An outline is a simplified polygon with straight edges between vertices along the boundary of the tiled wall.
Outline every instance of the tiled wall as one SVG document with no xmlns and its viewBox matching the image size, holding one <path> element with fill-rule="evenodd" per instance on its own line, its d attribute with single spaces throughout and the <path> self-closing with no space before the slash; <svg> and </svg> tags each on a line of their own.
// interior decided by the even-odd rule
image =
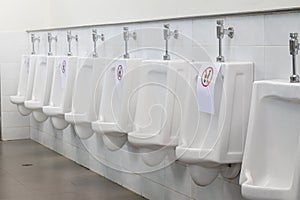
<svg viewBox="0 0 300 200">
<path fill-rule="evenodd" d="M 232 181 L 224 180 L 221 176 L 210 185 L 206 187 L 195 186 L 184 164 L 176 162 L 169 166 L 162 164 L 160 169 L 149 173 L 138 174 L 123 172 L 132 169 L 137 165 L 144 167 L 140 157 L 136 155 L 129 155 L 126 151 L 135 152 L 134 148 L 126 144 L 120 151 L 112 152 L 105 148 L 101 136 L 96 134 L 86 140 L 80 140 L 75 134 L 71 126 L 62 131 L 58 131 L 53 128 L 49 120 L 43 123 L 38 123 L 31 117 L 30 131 L 31 138 L 102 175 L 150 199 L 158 200 L 167 199 L 228 200 L 241 200 L 240 187 L 237 179 Z M 281 78 L 288 79 L 291 71 L 290 56 L 288 50 L 289 31 L 300 32 L 300 13 L 295 13 L 286 14 L 225 17 L 226 26 L 233 26 L 235 30 L 235 35 L 233 39 L 224 38 L 224 54 L 227 61 L 252 61 L 255 65 L 255 80 Z M 171 29 L 177 29 L 182 33 L 201 44 L 213 60 L 217 55 L 217 41 L 215 32 L 216 18 L 209 19 L 198 19 L 170 21 Z M 83 56 L 92 50 L 91 33 L 91 28 L 74 29 L 72 34 L 79 34 L 79 44 L 73 49 L 76 54 Z M 206 59 L 205 55 L 201 55 L 202 51 L 196 51 L 197 45 L 183 38 L 176 43 L 171 44 L 171 51 L 172 46 L 189 55 L 191 59 L 201 58 Z M 143 35 L 139 35 L 136 42 L 130 41 L 130 48 L 137 47 L 142 44 L 154 44 L 163 45 L 162 36 L 156 37 L 145 31 Z M 108 39 L 122 32 L 123 25 L 94 27 Z M 66 54 L 66 30 L 52 31 L 60 37 L 56 50 L 57 54 Z M 103 48 L 99 54 L 103 56 L 109 56 L 112 51 L 123 52 L 123 44 L 117 43 L 113 48 Z M 155 22 L 151 23 L 129 24 L 129 29 L 152 27 L 162 27 L 163 22 Z M 161 59 L 163 52 L 148 52 L 147 54 L 143 53 L 132 54 L 133 57 L 145 57 L 153 59 Z M 43 38 L 39 52 L 46 53 L 46 32 L 39 33 Z M 10 109 L 15 109 L 10 105 Z"/>
<path fill-rule="evenodd" d="M 27 54 L 28 45 L 27 38 L 27 34 L 24 32 L 0 32 L 0 50 L 1 84 L 1 134 L 2 140 L 8 140 L 29 138 L 29 117 L 25 117 L 20 115 L 17 110 L 17 107 L 10 103 L 9 96 L 16 94 L 17 89 L 21 57 L 22 54 Z"/>
</svg>

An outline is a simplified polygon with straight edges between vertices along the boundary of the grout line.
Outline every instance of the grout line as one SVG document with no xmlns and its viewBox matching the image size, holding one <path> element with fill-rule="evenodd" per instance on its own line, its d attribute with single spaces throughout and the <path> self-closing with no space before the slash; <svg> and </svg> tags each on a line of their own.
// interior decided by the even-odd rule
<svg viewBox="0 0 300 200">
<path fill-rule="evenodd" d="M 177 20 L 198 19 L 220 18 L 221 18 L 233 16 L 246 16 L 265 15 L 278 14 L 291 13 L 295 13 L 300 11 L 300 7 L 296 7 L 292 8 L 286 8 L 272 9 L 265 11 L 250 11 L 238 12 L 223 14 L 212 14 L 200 15 L 192 16 L 174 17 L 155 19 L 134 20 L 128 21 L 114 22 L 110 22 L 98 24 L 90 24 L 75 26 L 58 27 L 54 27 L 38 29 L 27 30 L 28 33 L 32 32 L 47 31 L 62 30 L 69 29 L 86 28 L 100 26 L 117 25 L 138 24 L 150 22 L 164 22 L 172 20 Z"/>
</svg>

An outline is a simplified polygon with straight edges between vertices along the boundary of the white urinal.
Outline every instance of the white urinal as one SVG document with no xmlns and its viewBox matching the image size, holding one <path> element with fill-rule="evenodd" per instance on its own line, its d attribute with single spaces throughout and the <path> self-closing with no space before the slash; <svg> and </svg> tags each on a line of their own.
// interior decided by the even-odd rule
<svg viewBox="0 0 300 200">
<path fill-rule="evenodd" d="M 91 122 L 97 120 L 97 115 L 99 111 L 99 107 L 102 90 L 102 86 L 104 75 L 105 67 L 107 67 L 109 60 L 105 58 L 82 58 L 78 60 L 78 66 L 73 95 L 72 102 L 72 111 L 65 114 L 65 118 L 67 122 L 74 124 L 75 131 L 80 138 L 85 139 L 91 137 L 94 132 L 91 127 Z"/>
<path fill-rule="evenodd" d="M 203 81 L 203 75 L 211 66 L 202 63 L 195 63 L 195 69 L 191 69 L 192 71 L 187 79 L 190 84 L 186 94 L 187 100 L 184 106 L 183 123 L 180 134 L 179 146 L 176 147 L 176 156 L 178 160 L 188 164 L 189 172 L 192 178 L 196 184 L 203 186 L 210 184 L 218 176 L 219 172 L 226 178 L 235 178 L 238 174 L 240 170 L 240 164 L 242 160 L 244 146 L 244 142 L 246 135 L 249 112 L 253 78 L 253 63 L 235 62 L 237 63 L 225 63 L 221 64 L 219 74 L 215 70 L 216 79 L 214 89 L 209 97 L 214 109 L 209 111 L 204 109 L 210 106 L 209 102 L 203 106 L 205 97 L 197 91 L 197 87 L 201 84 L 206 85 L 208 81 Z M 201 69 L 205 68 L 202 74 L 198 74 Z M 194 81 L 197 79 L 201 81 Z"/>
<path fill-rule="evenodd" d="M 242 194 L 246 199 L 257 200 L 299 200 L 300 198 L 300 144 L 300 83 L 291 83 L 281 80 L 274 80 L 272 81 L 258 81 L 254 83 L 249 123 L 247 137 L 240 178 L 240 183 L 242 187 Z"/>
<path fill-rule="evenodd" d="M 25 116 L 30 114 L 32 110 L 25 108 L 24 103 L 27 100 L 31 98 L 34 78 L 35 68 L 36 61 L 39 56 L 35 55 L 28 56 L 23 54 L 22 58 L 18 85 L 17 94 L 14 96 L 10 96 L 10 101 L 14 104 L 16 104 L 20 113 L 20 114 Z"/>
<path fill-rule="evenodd" d="M 36 63 L 34 79 L 33 84 L 33 89 L 31 99 L 24 102 L 25 107 L 32 110 L 33 117 L 39 122 L 42 122 L 44 121 L 49 117 L 42 112 L 42 107 L 49 104 L 48 103 L 49 99 L 52 80 L 53 71 L 54 63 L 54 57 L 40 56 L 39 58 L 38 56 Z"/>
<path fill-rule="evenodd" d="M 65 121 L 64 114 L 71 111 L 71 104 L 75 77 L 76 73 L 77 65 L 77 57 L 57 56 L 55 59 L 55 61 L 53 73 L 53 77 L 50 96 L 49 105 L 43 107 L 43 112 L 47 115 L 51 117 L 52 124 L 56 129 L 61 130 L 68 126 L 68 122 Z"/>
<path fill-rule="evenodd" d="M 139 65 L 141 64 L 141 60 L 137 59 L 122 59 L 120 60 L 116 60 L 109 64 L 108 68 L 106 69 L 100 105 L 98 120 L 93 122 L 92 123 L 92 128 L 95 132 L 103 134 L 103 138 L 104 142 L 108 149 L 113 151 L 119 149 L 126 143 L 127 139 L 127 133 L 132 130 L 132 121 L 134 114 L 136 102 L 136 98 L 134 96 L 134 90 L 137 86 L 139 78 L 137 73 Z"/>
<path fill-rule="evenodd" d="M 182 88 L 182 82 L 179 81 L 185 71 L 189 66 L 189 64 L 183 61 L 163 61 L 143 61 L 140 79 L 140 86 L 137 91 L 137 103 L 136 112 L 134 120 L 134 130 L 128 134 L 128 141 L 133 145 L 139 147 L 142 153 L 142 157 L 145 163 L 151 166 L 157 165 L 169 154 L 174 154 L 175 147 L 178 143 L 178 131 L 181 115 L 180 100 L 184 91 Z"/>
</svg>

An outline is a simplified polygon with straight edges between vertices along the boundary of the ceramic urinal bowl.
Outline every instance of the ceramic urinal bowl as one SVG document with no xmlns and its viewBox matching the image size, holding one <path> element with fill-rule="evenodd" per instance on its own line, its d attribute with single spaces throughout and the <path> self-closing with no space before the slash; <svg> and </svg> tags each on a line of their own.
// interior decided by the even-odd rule
<svg viewBox="0 0 300 200">
<path fill-rule="evenodd" d="M 102 86 L 104 75 L 105 67 L 107 67 L 108 59 L 102 58 L 82 58 L 78 60 L 78 66 L 73 95 L 72 102 L 72 111 L 65 114 L 65 118 L 67 122 L 74 124 L 75 131 L 80 138 L 86 139 L 92 136 L 94 132 L 91 127 L 91 122 L 97 120 L 97 115 L 99 111 L 99 107 L 102 90 Z"/>
<path fill-rule="evenodd" d="M 242 194 L 246 199 L 257 200 L 300 200 L 300 184 L 299 186 L 300 176 L 300 125 L 299 121 L 300 117 L 300 84 L 281 80 L 265 81 L 258 81 L 254 83 L 249 123 L 247 137 L 240 178 L 240 183 L 242 187 Z"/>
<path fill-rule="evenodd" d="M 47 115 L 51 117 L 52 124 L 56 129 L 61 130 L 68 126 L 68 122 L 66 122 L 64 118 L 64 114 L 71 111 L 71 104 L 75 77 L 76 73 L 77 65 L 77 57 L 57 56 L 55 59 L 55 61 L 53 73 L 53 77 L 50 96 L 49 105 L 43 107 L 43 112 Z"/>
<path fill-rule="evenodd" d="M 31 55 L 31 56 L 24 55 L 23 57 L 22 55 L 22 61 L 20 71 L 17 93 L 15 96 L 10 96 L 10 101 L 14 104 L 16 104 L 20 113 L 20 114 L 25 116 L 30 114 L 32 110 L 25 108 L 24 103 L 27 100 L 31 98 L 33 86 L 34 79 L 35 67 L 36 61 L 39 56 L 35 55 Z"/>
<path fill-rule="evenodd" d="M 33 116 L 38 122 L 43 122 L 49 117 L 42 112 L 42 107 L 46 105 L 48 105 L 52 80 L 53 71 L 54 63 L 54 57 L 41 56 L 37 59 L 36 63 L 32 94 L 31 99 L 24 102 L 25 107 L 32 110 Z"/>
<path fill-rule="evenodd" d="M 190 83 L 190 87 L 187 91 L 187 100 L 184 107 L 184 120 L 180 134 L 180 143 L 176 150 L 176 156 L 178 160 L 188 164 L 189 172 L 192 178 L 197 185 L 204 186 L 213 182 L 220 172 L 226 178 L 235 178 L 238 174 L 240 170 L 240 164 L 242 160 L 244 146 L 244 142 L 246 135 L 248 121 L 253 78 L 253 63 L 235 62 L 237 63 L 223 63 L 221 67 L 215 82 L 215 88 L 213 93 L 214 99 L 212 102 L 214 106 L 214 112 L 209 113 L 198 110 L 201 100 L 198 101 L 196 92 L 197 84 L 201 84 L 194 80 L 198 75 L 201 64 L 195 62 L 195 69 L 191 69 L 192 71 L 187 79 Z"/>
<path fill-rule="evenodd" d="M 143 160 L 147 165 L 152 166 L 159 164 L 165 157 L 169 155 L 174 157 L 174 153 L 175 147 L 178 143 L 178 127 L 181 115 L 180 100 L 184 91 L 182 88 L 183 84 L 179 81 L 185 70 L 189 68 L 189 64 L 183 61 L 144 61 L 142 64 L 142 68 L 140 78 L 140 86 L 137 91 L 137 103 L 136 112 L 134 120 L 134 128 L 133 132 L 128 133 L 128 140 L 131 144 L 140 148 Z"/>
<path fill-rule="evenodd" d="M 107 148 L 113 151 L 119 149 L 126 143 L 127 139 L 127 133 L 132 130 L 132 125 L 136 102 L 136 98 L 134 96 L 134 91 L 137 86 L 139 78 L 137 72 L 136 68 L 141 64 L 141 60 L 137 59 L 123 59 L 119 60 L 116 60 L 109 64 L 109 65 L 105 70 L 105 75 L 98 119 L 97 121 L 92 122 L 92 127 L 95 132 L 103 134 L 103 140 Z"/>
</svg>

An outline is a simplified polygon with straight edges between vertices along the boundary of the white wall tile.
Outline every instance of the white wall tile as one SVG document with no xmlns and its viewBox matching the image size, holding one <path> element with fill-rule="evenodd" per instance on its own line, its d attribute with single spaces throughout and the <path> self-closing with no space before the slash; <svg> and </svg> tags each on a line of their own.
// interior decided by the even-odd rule
<svg viewBox="0 0 300 200">
<path fill-rule="evenodd" d="M 265 71 L 265 59 L 264 61 L 265 56 L 264 47 L 260 46 L 226 46 L 224 50 L 225 51 L 224 55 L 226 60 L 231 61 L 237 61 L 241 62 L 242 61 L 249 62 L 253 62 L 255 67 L 255 80 L 260 80 L 264 79 Z"/>
<path fill-rule="evenodd" d="M 11 103 L 10 98 L 10 96 L 2 96 L 1 99 L 1 111 L 4 112 L 18 112 L 17 107 L 17 105 Z"/>
<path fill-rule="evenodd" d="M 4 128 L 21 127 L 29 127 L 29 117 L 27 116 L 23 116 L 21 115 L 17 112 L 2 112 L 2 127 Z"/>
<path fill-rule="evenodd" d="M 265 79 L 284 79 L 289 80 L 289 78 L 291 74 L 292 66 L 291 61 L 291 57 L 288 52 L 289 52 L 289 50 L 287 46 L 281 46 L 283 47 L 275 46 L 273 47 L 265 47 Z"/>
<path fill-rule="evenodd" d="M 300 32 L 300 22 L 299 24 L 300 13 L 291 13 L 289 14 L 266 15 L 265 18 L 265 45 L 268 46 L 280 46 L 284 45 L 284 46 L 288 45 L 289 35 L 290 32 Z"/>
<path fill-rule="evenodd" d="M 264 17 L 265 16 L 262 15 L 258 16 L 249 16 L 239 17 L 241 16 L 233 17 L 227 17 L 225 21 L 225 28 L 232 27 L 234 28 L 234 37 L 230 40 L 226 35 L 224 38 L 224 45 L 228 45 L 229 40 L 231 45 L 253 46 L 263 46 L 264 44 Z"/>
<path fill-rule="evenodd" d="M 1 88 L 2 96 L 9 96 L 16 95 L 17 91 L 17 84 L 14 84 L 13 81 L 4 81 L 6 82 L 1 82 Z"/>
<path fill-rule="evenodd" d="M 122 178 L 122 173 L 121 171 L 116 169 L 116 168 L 111 167 L 111 165 L 107 167 L 106 170 L 106 178 L 120 185 L 124 184 L 123 183 Z"/>
<path fill-rule="evenodd" d="M 1 139 L 4 140 L 10 140 L 25 139 L 29 139 L 30 137 L 30 128 L 28 127 L 13 127 L 11 128 L 3 128 L 1 134 Z"/>
<path fill-rule="evenodd" d="M 141 195 L 142 193 L 142 184 L 143 178 L 139 175 L 131 173 L 122 173 L 122 185 L 127 188 L 136 193 Z"/>
<path fill-rule="evenodd" d="M 197 19 L 193 20 L 193 26 L 192 30 L 193 30 L 192 36 L 194 40 L 198 43 L 202 45 L 208 46 L 209 45 L 217 45 L 218 43 L 218 41 L 216 35 L 216 19 Z"/>
<path fill-rule="evenodd" d="M 192 180 L 190 175 L 188 172 L 187 167 L 177 163 L 176 161 L 175 163 L 174 163 L 168 167 L 165 168 L 165 185 L 169 188 L 171 189 L 187 196 L 191 196 L 191 184 Z"/>
<path fill-rule="evenodd" d="M 20 56 L 20 61 L 15 63 L 5 63 L 1 64 L 1 81 L 4 82 L 10 81 L 14 83 L 16 85 L 18 85 L 19 78 L 20 64 L 21 58 Z"/>
<path fill-rule="evenodd" d="M 171 190 L 167 188 L 166 187 L 164 194 L 164 200 L 191 200 L 191 198 L 187 196 L 183 195 L 182 194 L 177 192 L 178 191 Z"/>
<path fill-rule="evenodd" d="M 13 62 L 15 63 L 1 63 L 1 96 L 7 96 L 11 95 L 16 94 L 17 90 L 18 83 L 19 79 L 19 72 L 20 66 L 19 62 L 17 63 Z"/>
<path fill-rule="evenodd" d="M 143 178 L 142 189 L 142 196 L 143 196 L 150 200 L 163 200 L 164 198 L 165 192 L 165 188 L 161 185 L 154 182 L 146 178 Z"/>
<path fill-rule="evenodd" d="M 106 171 L 107 166 L 104 165 L 102 160 L 93 156 L 90 155 L 90 160 L 89 169 L 105 177 L 106 175 L 106 173 L 107 169 Z"/>
</svg>

